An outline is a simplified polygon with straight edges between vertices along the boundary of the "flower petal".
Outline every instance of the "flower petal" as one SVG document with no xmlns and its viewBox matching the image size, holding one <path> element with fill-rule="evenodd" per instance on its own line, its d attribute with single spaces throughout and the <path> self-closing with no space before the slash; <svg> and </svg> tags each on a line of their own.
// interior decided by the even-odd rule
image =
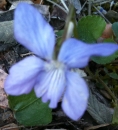
<svg viewBox="0 0 118 130">
<path fill-rule="evenodd" d="M 36 83 L 34 87 L 34 91 L 35 91 L 37 97 L 39 98 L 43 96 L 44 94 L 44 92 L 45 94 L 48 89 L 52 76 L 52 72 L 44 72 L 46 71 L 42 72 L 38 75 Z"/>
<path fill-rule="evenodd" d="M 44 65 L 43 61 L 38 58 L 35 56 L 30 56 L 12 66 L 9 72 L 9 74 L 7 78 L 6 79 L 4 86 L 4 88 L 7 94 L 13 95 L 17 95 L 26 94 L 30 92 L 34 86 L 34 84 L 35 84 L 38 73 L 42 70 Z"/>
<path fill-rule="evenodd" d="M 57 106 L 57 104 L 62 95 L 64 91 L 65 85 L 65 78 L 64 71 L 60 69 L 55 69 L 57 70 L 52 70 L 48 72 L 43 75 L 43 79 L 41 74 L 41 77 L 40 75 L 41 81 L 40 79 L 38 84 L 36 84 L 35 89 L 34 89 L 37 96 L 37 97 L 41 97 L 42 95 L 42 101 L 44 102 L 48 102 L 46 101 L 50 100 L 50 105 L 49 103 L 50 108 L 56 108 Z"/>
<path fill-rule="evenodd" d="M 42 16 L 38 11 L 37 9 L 36 9 L 32 6 L 28 4 L 24 3 L 20 3 L 17 7 L 15 11 L 14 29 L 14 32 L 16 40 L 30 50 L 34 52 L 34 53 L 42 58 L 47 59 L 51 59 L 55 43 L 55 38 L 53 30 L 51 26 L 46 22 Z"/>
<path fill-rule="evenodd" d="M 76 120 L 80 119 L 81 117 L 84 113 L 87 107 L 87 105 L 89 94 L 86 83 L 85 82 L 80 76 L 79 78 L 79 74 L 72 72 L 68 72 L 67 75 L 67 88 L 62 101 L 62 107 L 64 111 L 71 119 Z"/>
<path fill-rule="evenodd" d="M 112 54 L 116 51 L 118 50 L 118 45 L 116 44 L 101 43 L 97 44 L 86 44 L 81 41 L 77 40 L 73 38 L 69 38 L 71 39 L 66 40 L 63 44 L 60 51 L 58 58 L 58 60 L 66 64 L 68 67 L 73 68 L 81 68 L 87 66 L 88 62 L 90 57 L 94 55 L 97 56 L 108 56 Z"/>
</svg>

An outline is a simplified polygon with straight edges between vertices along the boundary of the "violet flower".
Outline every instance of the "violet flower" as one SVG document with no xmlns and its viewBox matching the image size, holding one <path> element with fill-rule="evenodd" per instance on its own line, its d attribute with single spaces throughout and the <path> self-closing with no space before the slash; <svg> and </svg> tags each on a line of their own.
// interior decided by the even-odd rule
<svg viewBox="0 0 118 130">
<path fill-rule="evenodd" d="M 38 98 L 42 97 L 42 101 L 45 102 L 50 101 L 49 106 L 51 108 L 56 108 L 57 104 L 62 96 L 62 109 L 70 118 L 74 120 L 78 120 L 83 114 L 87 107 L 87 103 L 89 95 L 88 89 L 85 80 L 80 77 L 78 73 L 70 71 L 73 68 L 82 68 L 87 66 L 90 56 L 97 55 L 102 56 L 106 56 L 110 55 L 115 52 L 118 48 L 118 46 L 114 44 L 86 44 L 80 41 L 73 38 L 70 38 L 63 43 L 56 61 L 52 59 L 55 43 L 55 36 L 52 27 L 47 23 L 39 12 L 32 6 L 25 3 L 20 3 L 15 11 L 14 30 L 15 39 L 21 44 L 27 48 L 35 54 L 35 56 L 30 56 L 17 63 L 10 68 L 9 74 L 5 82 L 5 90 L 7 94 L 14 95 L 28 94 L 32 90 L 34 89 L 35 93 Z"/>
</svg>

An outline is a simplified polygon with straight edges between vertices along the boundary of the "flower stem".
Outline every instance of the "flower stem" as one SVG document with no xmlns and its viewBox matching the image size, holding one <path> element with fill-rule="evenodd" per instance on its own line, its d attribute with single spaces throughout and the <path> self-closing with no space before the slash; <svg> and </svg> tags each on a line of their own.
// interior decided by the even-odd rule
<svg viewBox="0 0 118 130">
<path fill-rule="evenodd" d="M 69 12 L 66 20 L 66 24 L 65 24 L 64 33 L 63 33 L 62 39 L 61 39 L 60 44 L 62 44 L 66 39 L 69 38 L 69 36 L 67 36 L 68 35 L 68 31 L 70 31 L 72 35 L 73 29 L 70 30 L 68 29 L 70 25 L 70 22 L 72 22 L 72 18 L 73 18 L 75 11 L 73 5 L 71 3 L 69 8 Z M 70 36 L 70 37 L 72 37 Z"/>
</svg>

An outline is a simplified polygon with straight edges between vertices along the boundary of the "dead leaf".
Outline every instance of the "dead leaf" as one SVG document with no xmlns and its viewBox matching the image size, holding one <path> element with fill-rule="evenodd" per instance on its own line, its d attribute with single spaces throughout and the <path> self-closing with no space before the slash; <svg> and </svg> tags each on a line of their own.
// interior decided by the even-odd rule
<svg viewBox="0 0 118 130">
<path fill-rule="evenodd" d="M 88 101 L 88 106 L 87 110 L 88 112 L 98 124 L 102 124 L 111 123 L 112 119 L 113 113 L 112 109 L 107 106 L 99 101 L 99 99 L 98 101 L 96 97 L 90 90 L 89 103 Z"/>
<path fill-rule="evenodd" d="M 6 107 L 4 108 L 8 107 L 8 101 L 7 96 L 4 90 L 4 82 L 7 76 L 7 75 L 1 68 L 0 70 L 0 107 Z"/>
<path fill-rule="evenodd" d="M 105 97 L 110 100 L 112 100 L 111 96 L 107 93 L 109 92 L 105 92 L 107 91 L 101 89 L 100 91 L 103 95 Z"/>
<path fill-rule="evenodd" d="M 111 125 L 108 123 L 104 124 L 95 126 L 91 126 L 84 129 L 85 130 L 93 130 L 103 127 Z"/>
<path fill-rule="evenodd" d="M 66 21 L 67 14 L 62 10 L 58 7 L 56 6 L 54 6 L 53 9 L 51 16 L 51 18 L 58 18 L 63 21 Z"/>
<path fill-rule="evenodd" d="M 117 12 L 113 10 L 109 10 L 105 16 L 108 20 L 112 22 L 113 21 L 114 23 L 114 20 L 118 20 L 118 13 Z"/>
<path fill-rule="evenodd" d="M 0 127 L 0 130 L 19 130 L 21 128 L 17 128 L 19 127 L 15 124 L 13 123 L 6 125 L 2 127 Z"/>
<path fill-rule="evenodd" d="M 105 30 L 104 31 L 102 35 L 102 38 L 108 38 L 112 37 L 113 33 L 112 28 L 112 24 L 106 24 Z"/>
<path fill-rule="evenodd" d="M 45 17 L 49 16 L 49 6 L 45 5 L 35 4 L 33 6 L 37 8 L 41 14 Z"/>
<path fill-rule="evenodd" d="M 43 0 L 33 0 L 31 1 L 35 4 L 43 4 Z"/>
<path fill-rule="evenodd" d="M 1 10 L 5 10 L 7 2 L 5 1 L 7 0 L 0 0 L 0 8 Z"/>
</svg>

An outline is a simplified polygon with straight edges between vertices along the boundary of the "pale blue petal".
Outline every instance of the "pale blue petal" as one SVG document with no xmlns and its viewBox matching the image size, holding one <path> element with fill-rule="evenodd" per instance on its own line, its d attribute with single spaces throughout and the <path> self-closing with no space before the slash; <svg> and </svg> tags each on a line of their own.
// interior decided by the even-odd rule
<svg viewBox="0 0 118 130">
<path fill-rule="evenodd" d="M 44 71 L 42 72 L 38 75 L 36 83 L 34 87 L 34 91 L 35 91 L 37 97 L 39 98 L 43 96 L 46 92 L 48 90 L 49 86 L 53 73 L 52 71 L 50 72 L 46 72 Z"/>
<path fill-rule="evenodd" d="M 31 51 L 42 58 L 47 59 L 51 59 L 55 44 L 55 38 L 54 33 L 52 28 L 44 19 L 37 9 L 30 5 L 25 3 L 20 3 L 17 7 L 15 11 L 14 22 L 14 29 L 15 39 L 20 43 Z"/>
<path fill-rule="evenodd" d="M 89 59 L 92 56 L 108 56 L 112 54 L 116 51 L 118 50 L 118 45 L 116 44 L 101 43 L 97 44 L 86 44 L 81 41 L 77 40 L 73 38 L 69 38 L 71 39 L 66 40 L 62 45 L 58 58 L 58 60 L 66 64 L 68 67 L 73 68 L 81 68 L 87 66 Z"/>
<path fill-rule="evenodd" d="M 43 70 L 44 66 L 44 62 L 35 56 L 30 56 L 26 58 L 12 66 L 9 72 L 9 74 L 5 81 L 4 88 L 7 94 L 12 95 L 17 95 L 26 94 L 30 92 L 34 86 L 35 83 L 39 72 L 42 70 Z"/>
<path fill-rule="evenodd" d="M 55 69 L 57 70 L 51 70 L 51 71 L 46 73 L 42 76 L 41 77 L 41 81 L 39 78 L 39 83 L 35 86 L 35 90 L 34 88 L 37 97 L 41 97 L 42 95 L 42 100 L 43 102 L 47 102 L 49 99 L 50 101 L 49 107 L 52 108 L 56 108 L 57 106 L 57 104 L 62 95 L 64 91 L 65 85 L 65 78 L 64 71 L 60 69 Z"/>
<path fill-rule="evenodd" d="M 80 119 L 84 113 L 87 107 L 87 105 L 89 94 L 87 86 L 85 82 L 79 75 L 79 74 L 72 72 L 68 72 L 67 75 L 67 88 L 62 101 L 62 107 L 64 111 L 71 119 L 76 120 Z"/>
</svg>

